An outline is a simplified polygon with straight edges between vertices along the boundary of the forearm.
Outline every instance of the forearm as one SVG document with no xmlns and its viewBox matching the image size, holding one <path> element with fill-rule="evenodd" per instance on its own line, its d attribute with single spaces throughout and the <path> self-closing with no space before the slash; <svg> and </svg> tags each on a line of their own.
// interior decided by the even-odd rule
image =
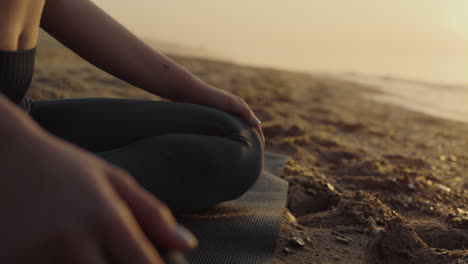
<svg viewBox="0 0 468 264">
<path fill-rule="evenodd" d="M 184 87 L 195 86 L 200 81 L 191 74 L 146 44 L 108 15 L 88 0 L 50 0 L 46 2 L 41 24 L 42 28 L 76 53 L 91 63 L 105 71 L 123 80 L 140 88 L 169 99 L 179 98 L 181 91 Z"/>
</svg>

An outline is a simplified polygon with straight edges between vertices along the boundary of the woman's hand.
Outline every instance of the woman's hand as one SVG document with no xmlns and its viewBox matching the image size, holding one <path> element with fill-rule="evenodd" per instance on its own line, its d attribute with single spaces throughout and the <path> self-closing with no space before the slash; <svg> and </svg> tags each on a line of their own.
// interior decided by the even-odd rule
<svg viewBox="0 0 468 264">
<path fill-rule="evenodd" d="M 240 97 L 224 91 L 218 89 L 219 93 L 218 92 L 216 96 L 206 103 L 208 105 L 212 104 L 215 107 L 223 111 L 231 113 L 240 117 L 246 121 L 250 124 L 255 127 L 255 128 L 261 137 L 264 146 L 265 144 L 265 140 L 263 132 L 261 126 L 261 122 L 260 120 L 251 109 L 244 99 Z"/>
<path fill-rule="evenodd" d="M 78 263 L 96 264 L 111 263 L 123 263 L 147 264 L 164 263 L 150 241 L 154 241 L 162 248 L 178 250 L 187 250 L 197 246 L 197 240 L 187 231 L 179 226 L 167 207 L 139 186 L 125 171 L 113 166 L 89 153 L 44 132 L 31 122 L 30 127 L 8 132 L 3 131 L 0 152 L 1 163 L 0 170 L 0 207 L 3 213 L 0 219 L 0 263 L 35 263 L 39 264 Z M 12 124 L 7 124 L 2 130 L 9 129 Z"/>
<path fill-rule="evenodd" d="M 261 122 L 245 101 L 240 97 L 212 86 L 194 77 L 191 85 L 187 85 L 185 89 L 180 89 L 177 92 L 177 96 L 172 100 L 204 105 L 216 108 L 240 117 L 253 126 L 257 131 L 261 137 L 263 143 L 265 146 L 265 140 L 261 126 Z"/>
</svg>

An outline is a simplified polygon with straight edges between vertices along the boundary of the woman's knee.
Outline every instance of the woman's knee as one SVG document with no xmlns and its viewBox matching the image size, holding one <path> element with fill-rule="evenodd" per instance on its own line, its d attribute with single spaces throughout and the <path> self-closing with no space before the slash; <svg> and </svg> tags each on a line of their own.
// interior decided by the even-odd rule
<svg viewBox="0 0 468 264">
<path fill-rule="evenodd" d="M 243 195 L 255 184 L 259 177 L 263 168 L 263 145 L 260 137 L 254 128 L 248 125 L 243 124 L 243 121 L 237 120 L 233 127 L 237 128 L 226 137 L 204 138 L 197 138 L 199 143 L 204 142 L 205 150 L 201 151 L 202 147 L 199 154 L 204 153 L 207 163 L 206 169 L 195 173 L 199 180 L 192 184 L 199 186 L 197 193 L 188 201 L 189 205 L 179 207 L 184 209 L 178 211 L 196 211 L 206 209 L 220 203 L 236 199 Z"/>
<path fill-rule="evenodd" d="M 236 199 L 248 191 L 255 183 L 258 179 L 263 168 L 263 159 L 264 153 L 263 146 L 260 135 L 258 133 L 255 129 L 250 126 L 241 130 L 237 135 L 245 145 L 242 150 L 238 163 L 239 169 L 235 170 L 237 175 L 232 175 L 233 179 L 229 188 L 232 190 L 225 192 L 230 194 L 229 199 Z"/>
</svg>

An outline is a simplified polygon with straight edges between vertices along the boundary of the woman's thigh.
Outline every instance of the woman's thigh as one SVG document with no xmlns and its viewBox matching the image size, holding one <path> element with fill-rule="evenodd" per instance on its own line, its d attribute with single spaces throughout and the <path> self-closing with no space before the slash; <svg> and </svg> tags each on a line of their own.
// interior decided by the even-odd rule
<svg viewBox="0 0 468 264">
<path fill-rule="evenodd" d="M 259 135 L 251 126 L 236 117 L 218 110 L 198 105 L 168 102 L 118 99 L 67 99 L 61 100 L 33 101 L 31 114 L 41 126 L 56 135 L 81 146 L 95 153 L 104 159 L 128 171 L 148 190 L 165 202 L 175 211 L 196 211 L 210 207 L 221 202 L 237 198 L 244 193 L 254 184 L 260 173 L 263 161 L 263 151 Z"/>
<path fill-rule="evenodd" d="M 123 146 L 144 138 L 174 133 L 200 134 L 201 135 L 227 137 L 236 140 L 243 140 L 249 136 L 251 127 L 246 123 L 236 117 L 213 108 L 193 104 L 146 100 L 99 98 L 82 98 L 78 99 L 36 100 L 31 101 L 31 110 L 30 114 L 40 125 L 51 133 L 93 152 L 98 152 L 110 150 Z"/>
</svg>

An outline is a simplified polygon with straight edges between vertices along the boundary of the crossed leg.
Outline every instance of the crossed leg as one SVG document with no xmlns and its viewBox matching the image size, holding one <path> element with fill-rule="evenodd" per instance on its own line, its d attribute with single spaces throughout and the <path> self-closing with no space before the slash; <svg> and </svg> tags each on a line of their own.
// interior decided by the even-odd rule
<svg viewBox="0 0 468 264">
<path fill-rule="evenodd" d="M 229 114 L 212 108 L 192 104 L 142 100 L 98 98 L 79 99 L 37 100 L 31 102 L 31 116 L 44 128 L 53 134 L 84 148 L 131 173 L 140 184 L 168 205 L 173 211 L 180 212 L 196 211 L 206 209 L 219 203 L 237 198 L 247 191 L 256 181 L 261 171 L 263 163 L 263 149 L 259 135 L 252 127 L 240 119 Z"/>
</svg>

